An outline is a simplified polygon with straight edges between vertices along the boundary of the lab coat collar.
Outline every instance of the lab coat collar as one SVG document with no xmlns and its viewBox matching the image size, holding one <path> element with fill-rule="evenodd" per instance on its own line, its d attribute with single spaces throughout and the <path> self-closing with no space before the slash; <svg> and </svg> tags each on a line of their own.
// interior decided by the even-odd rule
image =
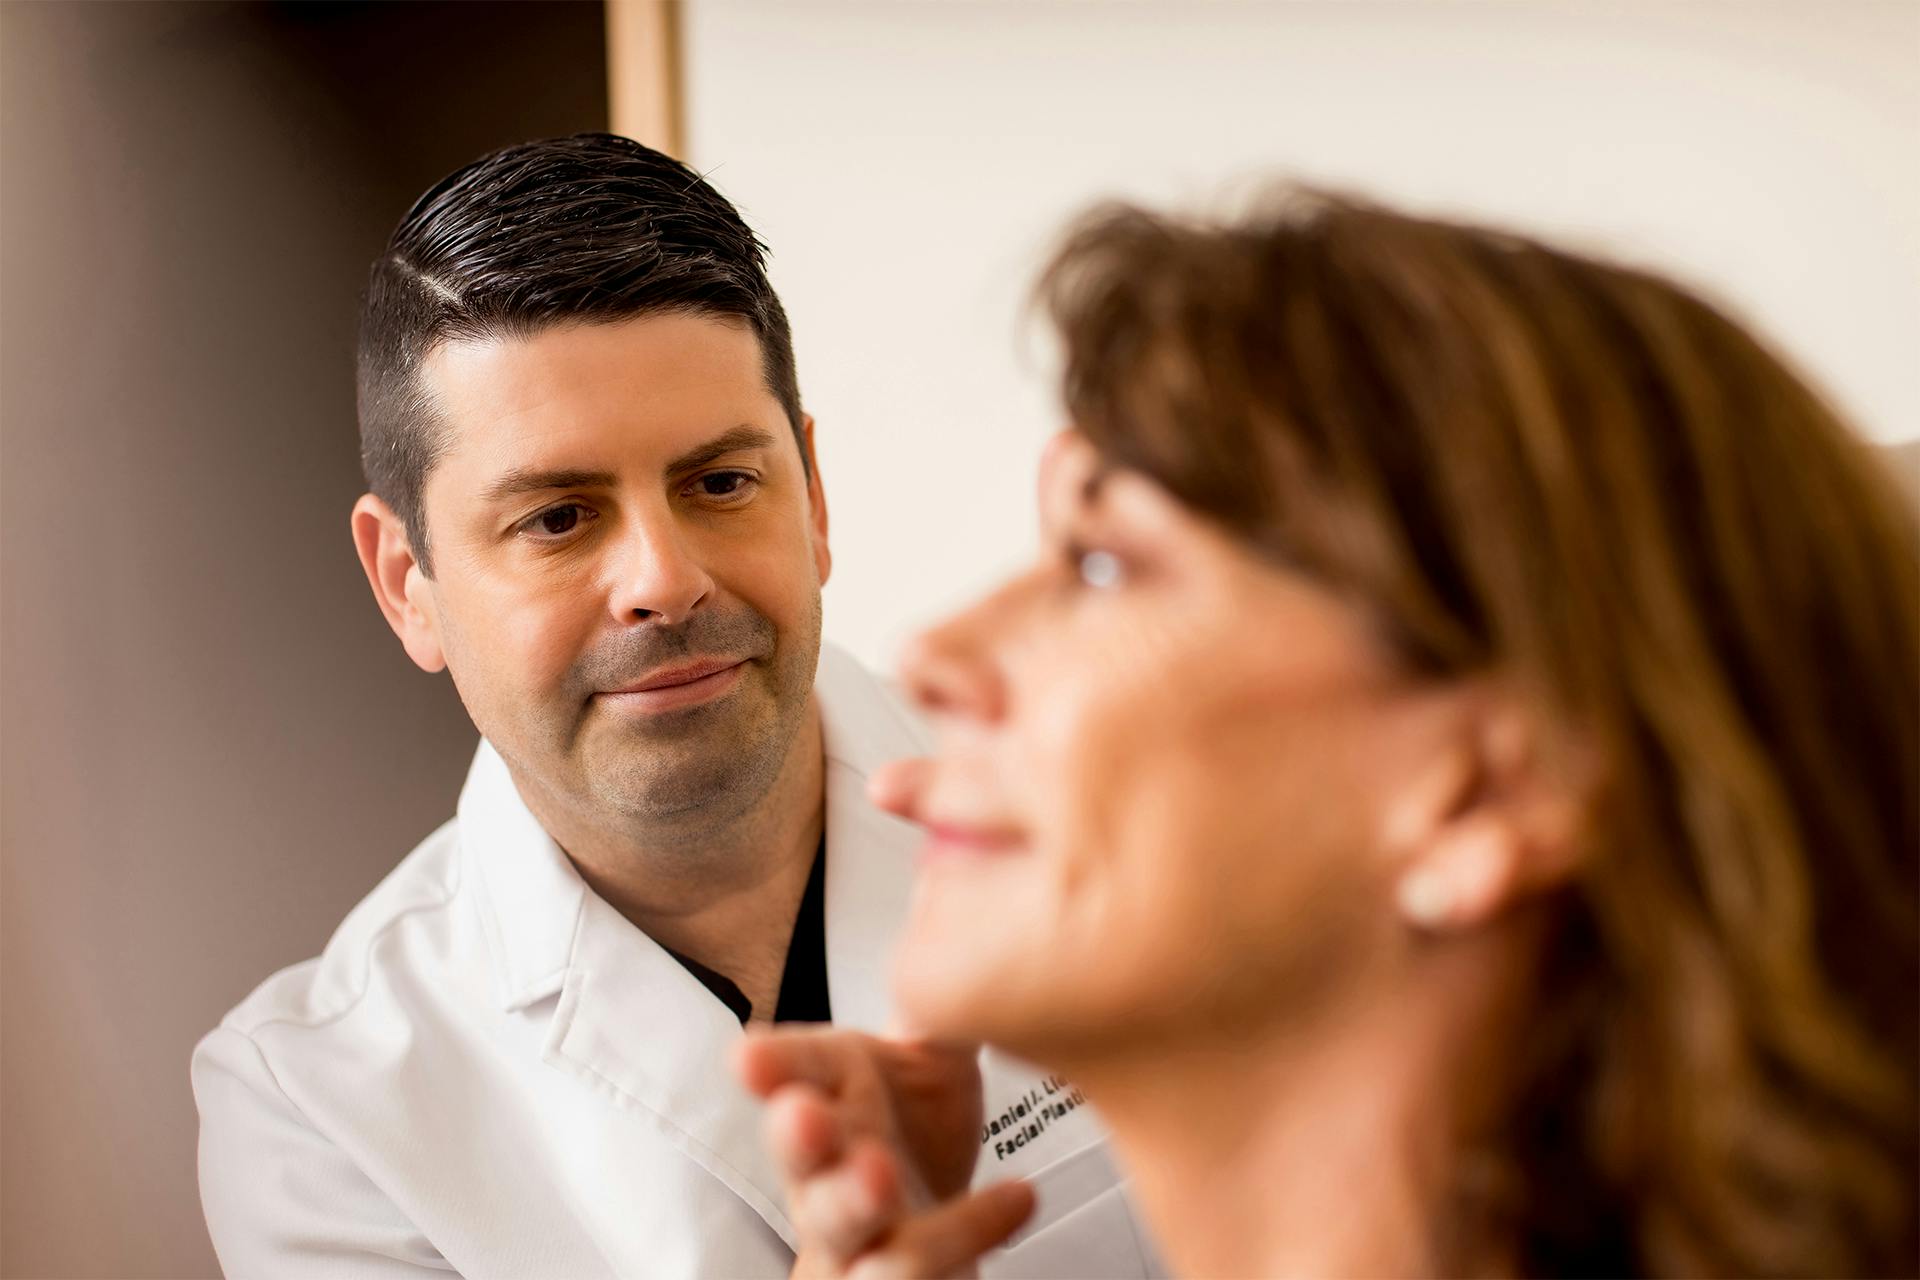
<svg viewBox="0 0 1920 1280">
<path fill-rule="evenodd" d="M 668 953 L 597 895 L 588 894 L 583 901 L 575 947 L 545 1044 L 544 1061 L 578 1079 L 648 1127 L 744 1200 L 792 1248 L 798 1245 L 785 1209 L 779 1173 L 762 1139 L 760 1112 L 732 1077 L 727 1058 L 743 1032 L 735 1016 Z"/>
<path fill-rule="evenodd" d="M 499 1006 L 508 1011 L 520 1010 L 559 991 L 570 964 L 582 905 L 591 895 L 579 873 L 523 802 L 504 761 L 483 737 L 463 788 L 457 812 L 465 875 L 469 876 L 492 963 Z"/>
<path fill-rule="evenodd" d="M 873 807 L 866 794 L 868 779 L 881 764 L 928 750 L 924 732 L 870 673 L 843 652 L 827 646 L 823 651 L 816 687 L 820 698 L 826 766 L 827 872 L 825 890 L 825 926 L 829 990 L 835 1024 L 875 1032 L 888 1029 L 892 1015 L 889 981 L 890 959 L 907 911 L 914 881 L 914 857 L 921 838 L 917 827 Z"/>
<path fill-rule="evenodd" d="M 541 1052 L 544 1063 L 569 1075 L 655 1133 L 738 1195 L 793 1248 L 796 1239 L 784 1209 L 780 1179 L 761 1138 L 758 1110 L 732 1079 L 725 1062 L 742 1029 L 733 1015 L 670 955 L 591 889 L 526 806 L 497 750 L 481 742 L 459 808 L 461 840 L 482 929 L 492 956 L 499 1002 L 508 1011 L 528 1010 L 558 992 Z"/>
</svg>

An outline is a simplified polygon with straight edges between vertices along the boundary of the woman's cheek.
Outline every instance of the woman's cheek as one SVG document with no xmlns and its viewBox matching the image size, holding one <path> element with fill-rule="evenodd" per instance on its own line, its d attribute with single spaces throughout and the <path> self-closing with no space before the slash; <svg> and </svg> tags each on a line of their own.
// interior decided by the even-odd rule
<svg viewBox="0 0 1920 1280">
<path fill-rule="evenodd" d="M 1140 881 L 1156 869 L 1135 864 L 1152 852 L 1139 841 L 1140 806 L 1157 790 L 1154 761 L 1162 752 L 1168 717 L 1146 684 L 1120 667 L 1089 663 L 1038 710 L 1029 756 L 1019 767 L 1015 785 L 1025 788 L 1038 815 L 1034 839 L 1064 933 L 1082 939 L 1111 938 L 1110 930 L 1127 928 L 1126 906 Z"/>
<path fill-rule="evenodd" d="M 1087 865 L 1111 844 L 1112 828 L 1122 820 L 1126 793 L 1118 784 L 1129 746 L 1115 737 L 1128 732 L 1103 704 L 1102 691 L 1093 671 L 1081 671 L 1056 683 L 1054 693 L 1036 700 L 1025 756 L 1015 767 L 1017 776 L 1007 781 L 1029 793 L 1032 811 L 1040 816 L 1037 834 L 1062 877 L 1062 891 L 1071 892 L 1085 875 Z"/>
</svg>

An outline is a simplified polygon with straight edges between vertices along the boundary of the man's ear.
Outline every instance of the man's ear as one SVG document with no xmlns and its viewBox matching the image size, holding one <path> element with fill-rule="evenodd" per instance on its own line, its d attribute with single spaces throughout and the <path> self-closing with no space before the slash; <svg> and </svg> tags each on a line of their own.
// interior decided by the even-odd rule
<svg viewBox="0 0 1920 1280">
<path fill-rule="evenodd" d="M 809 480 L 808 489 L 810 512 L 811 535 L 819 582 L 824 585 L 830 576 L 832 561 L 828 535 L 829 524 L 827 504 L 814 439 L 815 419 L 809 414 L 803 414 L 801 438 Z"/>
<path fill-rule="evenodd" d="M 1532 712 L 1506 699 L 1492 695 L 1469 712 L 1458 733 L 1430 763 L 1425 774 L 1408 787 L 1388 819 L 1385 841 L 1394 860 L 1399 911 L 1410 925 L 1433 934 L 1473 929 L 1573 879 L 1583 855 L 1582 821 L 1592 789 L 1584 770 L 1546 752 L 1542 727 Z"/>
<path fill-rule="evenodd" d="M 376 602 L 411 659 L 429 674 L 446 668 L 431 580 L 422 571 L 414 555 L 404 523 L 379 497 L 367 492 L 354 504 L 351 520 L 353 539 Z"/>
</svg>

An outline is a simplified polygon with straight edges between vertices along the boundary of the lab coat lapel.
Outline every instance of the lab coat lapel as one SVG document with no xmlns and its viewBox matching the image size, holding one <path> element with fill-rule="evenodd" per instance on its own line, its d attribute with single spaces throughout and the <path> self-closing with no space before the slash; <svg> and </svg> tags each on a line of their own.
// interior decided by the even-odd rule
<svg viewBox="0 0 1920 1280">
<path fill-rule="evenodd" d="M 875 1032 L 886 1030 L 892 1019 L 890 984 L 891 956 L 908 909 L 915 876 L 915 856 L 923 834 L 918 827 L 874 808 L 866 796 L 868 778 L 881 764 L 927 750 L 924 731 L 874 677 L 843 652 L 825 648 L 816 685 L 821 700 L 826 769 L 827 872 L 825 890 L 826 946 L 830 997 L 835 1024 Z"/>
<path fill-rule="evenodd" d="M 872 807 L 865 798 L 865 778 L 849 769 L 830 767 L 828 782 L 827 871 L 825 890 L 826 947 L 830 1001 L 836 1025 L 876 1032 L 887 1029 L 892 1017 L 890 986 L 891 956 L 906 913 L 914 877 L 914 859 L 920 836 L 918 829 Z"/>
<path fill-rule="evenodd" d="M 502 1008 L 523 1011 L 559 993 L 542 1051 L 546 1063 L 577 1078 L 652 1129 L 748 1204 L 791 1246 L 794 1239 L 774 1169 L 759 1134 L 760 1109 L 734 1082 L 727 1058 L 742 1029 L 730 1012 L 661 948 L 590 889 L 525 805 L 499 754 L 483 740 L 460 803 L 461 830 Z"/>
<path fill-rule="evenodd" d="M 759 1108 L 735 1082 L 728 1065 L 731 1048 L 743 1033 L 735 1017 L 660 947 L 596 895 L 588 894 L 582 907 L 574 950 L 546 1044 L 547 1061 L 583 1080 L 617 1106 L 631 1112 L 744 1201 L 793 1248 L 796 1239 L 785 1209 L 778 1175 L 761 1138 Z"/>
</svg>

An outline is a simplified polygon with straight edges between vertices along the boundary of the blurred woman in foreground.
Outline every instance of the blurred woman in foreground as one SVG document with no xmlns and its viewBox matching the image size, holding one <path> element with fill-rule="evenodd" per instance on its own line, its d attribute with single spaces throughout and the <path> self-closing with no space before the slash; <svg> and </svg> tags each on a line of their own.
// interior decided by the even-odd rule
<svg viewBox="0 0 1920 1280">
<path fill-rule="evenodd" d="M 1185 1275 L 1644 1274 L 1907 1275 L 1916 1269 L 1920 790 L 1920 536 L 1903 501 L 1831 410 L 1736 324 L 1664 281 L 1500 234 L 1314 197 L 1236 226 L 1192 226 L 1121 208 L 1084 223 L 1047 274 L 1042 293 L 1064 342 L 1070 437 L 1046 467 L 1041 563 L 916 645 L 904 675 L 944 731 L 939 759 L 900 766 L 878 789 L 932 834 L 896 981 L 902 1009 L 928 1034 L 990 1042 L 1070 1076 L 1101 1109 L 1168 1260 Z"/>
</svg>

